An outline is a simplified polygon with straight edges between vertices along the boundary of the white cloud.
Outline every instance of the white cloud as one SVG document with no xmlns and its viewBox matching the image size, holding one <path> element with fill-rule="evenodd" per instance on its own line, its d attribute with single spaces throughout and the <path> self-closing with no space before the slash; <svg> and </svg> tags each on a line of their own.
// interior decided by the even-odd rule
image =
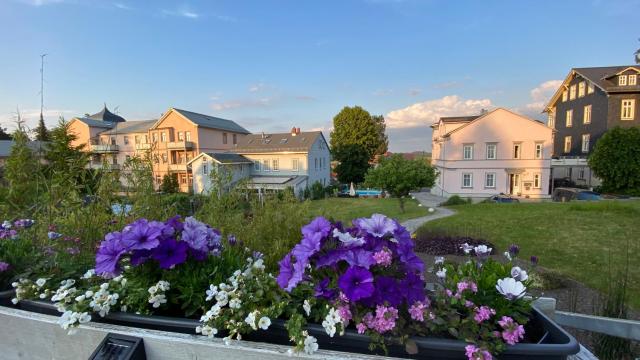
<svg viewBox="0 0 640 360">
<path fill-rule="evenodd" d="M 22 0 L 21 2 L 25 3 L 26 4 L 38 7 L 53 4 L 62 3 L 66 1 L 64 0 Z"/>
<path fill-rule="evenodd" d="M 162 14 L 170 16 L 176 16 L 188 18 L 192 19 L 196 19 L 200 17 L 201 15 L 197 12 L 192 9 L 188 6 L 183 6 L 179 8 L 174 10 L 162 9 Z"/>
<path fill-rule="evenodd" d="M 542 83 L 530 91 L 530 94 L 532 102 L 525 105 L 528 111 L 537 112 L 541 112 L 548 101 L 562 83 L 562 80 L 549 80 Z"/>
<path fill-rule="evenodd" d="M 268 97 L 257 99 L 234 99 L 220 102 L 216 102 L 211 105 L 212 109 L 219 111 L 236 109 L 245 108 L 268 107 L 272 105 L 275 99 Z"/>
<path fill-rule="evenodd" d="M 439 99 L 429 100 L 411 105 L 407 107 L 389 112 L 385 117 L 387 128 L 394 129 L 400 128 L 423 127 L 427 126 L 438 121 L 440 117 L 451 116 L 459 116 L 479 114 L 482 109 L 487 109 L 494 106 L 490 99 L 463 99 L 456 95 L 450 95 Z"/>
<path fill-rule="evenodd" d="M 258 82 L 260 83 L 253 84 L 249 86 L 249 92 L 258 92 L 266 88 L 266 84 L 262 82 Z"/>
<path fill-rule="evenodd" d="M 112 4 L 117 8 L 124 10 L 132 10 L 133 8 L 128 5 L 127 5 L 123 3 L 122 3 L 117 2 Z"/>
</svg>

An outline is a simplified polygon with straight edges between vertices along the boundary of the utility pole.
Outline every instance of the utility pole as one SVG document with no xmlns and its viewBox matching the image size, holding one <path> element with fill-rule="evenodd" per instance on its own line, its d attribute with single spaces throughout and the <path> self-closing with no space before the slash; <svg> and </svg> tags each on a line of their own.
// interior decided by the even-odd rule
<svg viewBox="0 0 640 360">
<path fill-rule="evenodd" d="M 43 117 L 44 97 L 43 86 L 44 80 L 43 82 L 44 76 L 44 57 L 48 55 L 49 54 L 42 54 L 41 57 L 41 70 L 40 68 L 41 76 L 41 89 L 40 93 L 41 97 L 41 102 L 40 121 L 44 121 Z"/>
</svg>

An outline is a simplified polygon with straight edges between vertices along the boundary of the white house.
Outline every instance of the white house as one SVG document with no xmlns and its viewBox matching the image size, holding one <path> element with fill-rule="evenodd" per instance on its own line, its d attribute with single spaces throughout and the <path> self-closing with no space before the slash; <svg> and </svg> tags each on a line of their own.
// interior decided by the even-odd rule
<svg viewBox="0 0 640 360">
<path fill-rule="evenodd" d="M 498 108 L 482 115 L 458 117 L 444 117 L 432 126 L 433 136 L 432 164 L 439 174 L 431 193 L 447 197 L 453 195 L 474 198 L 485 198 L 495 194 L 502 193 L 531 198 L 549 198 L 550 165 L 553 142 L 553 130 L 541 122 L 523 116 L 502 108 Z"/>
<path fill-rule="evenodd" d="M 232 182 L 249 177 L 250 187 L 263 190 L 283 190 L 291 186 L 297 196 L 306 188 L 317 182 L 326 187 L 330 182 L 330 154 L 328 145 L 321 131 L 301 132 L 299 128 L 293 128 L 290 133 L 258 134 L 250 134 L 240 139 L 237 145 L 232 151 L 225 153 L 211 153 L 201 154 L 189 162 L 193 175 L 193 189 L 195 193 L 208 193 L 211 185 L 211 169 L 206 166 L 213 166 L 217 169 L 223 168 L 227 171 L 233 171 Z"/>
</svg>

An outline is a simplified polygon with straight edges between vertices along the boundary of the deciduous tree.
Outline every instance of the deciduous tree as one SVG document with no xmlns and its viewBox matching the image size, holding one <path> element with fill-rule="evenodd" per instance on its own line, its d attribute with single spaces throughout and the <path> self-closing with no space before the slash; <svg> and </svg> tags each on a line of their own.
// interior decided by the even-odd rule
<svg viewBox="0 0 640 360">
<path fill-rule="evenodd" d="M 623 129 L 625 128 L 616 127 L 608 131 L 598 140 L 592 153 L 589 157 L 588 162 L 595 175 L 602 180 L 602 191 L 640 195 L 640 129 L 636 127 Z"/>
<path fill-rule="evenodd" d="M 360 106 L 353 107 L 344 107 L 333 119 L 333 125 L 334 129 L 331 133 L 330 147 L 334 152 L 339 148 L 345 145 L 351 145 L 356 144 L 362 146 L 367 152 L 371 160 L 374 155 L 386 152 L 387 142 L 387 138 L 385 134 L 384 118 L 381 116 L 372 117 L 371 114 Z"/>
<path fill-rule="evenodd" d="M 365 175 L 370 167 L 369 163 L 370 157 L 369 153 L 362 145 L 356 144 L 344 144 L 336 148 L 333 152 L 333 158 L 339 161 L 335 168 L 338 181 L 342 183 L 360 183 L 364 181 Z"/>
</svg>

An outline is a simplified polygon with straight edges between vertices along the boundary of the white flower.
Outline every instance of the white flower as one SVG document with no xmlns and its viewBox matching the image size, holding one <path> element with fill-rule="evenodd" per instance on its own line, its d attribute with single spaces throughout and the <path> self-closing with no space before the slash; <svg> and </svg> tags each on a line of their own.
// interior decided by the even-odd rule
<svg viewBox="0 0 640 360">
<path fill-rule="evenodd" d="M 339 229 L 334 229 L 333 232 L 333 236 L 338 238 L 340 242 L 342 242 L 344 246 L 356 246 L 363 245 L 365 241 L 364 240 L 363 238 L 354 237 L 349 233 L 343 233 L 338 230 Z"/>
<path fill-rule="evenodd" d="M 436 272 L 436 275 L 439 279 L 443 280 L 442 279 L 446 278 L 446 274 L 447 270 L 448 269 L 444 268 Z"/>
<path fill-rule="evenodd" d="M 91 316 L 86 312 L 85 312 L 78 314 L 78 319 L 79 323 L 85 323 L 90 321 L 91 320 Z"/>
<path fill-rule="evenodd" d="M 8 220 L 6 220 L 2 223 L 2 227 L 5 229 L 11 229 L 12 225 Z"/>
<path fill-rule="evenodd" d="M 89 290 L 85 292 L 85 296 L 88 297 L 92 297 L 94 295 L 93 291 Z"/>
<path fill-rule="evenodd" d="M 206 301 L 209 301 L 213 299 L 216 295 L 218 291 L 218 290 L 217 286 L 211 285 L 210 284 L 210 288 L 206 292 L 207 298 L 206 296 Z"/>
<path fill-rule="evenodd" d="M 265 268 L 264 263 L 263 265 L 264 261 L 263 259 L 259 259 L 253 264 L 253 268 L 259 270 L 264 270 Z"/>
<path fill-rule="evenodd" d="M 158 308 L 163 304 L 167 302 L 166 298 L 164 294 L 156 294 L 158 295 L 154 295 L 149 299 L 149 303 L 153 305 L 151 306 L 154 308 Z"/>
<path fill-rule="evenodd" d="M 196 327 L 196 333 L 200 333 L 205 336 L 211 337 L 215 336 L 218 332 L 218 330 L 217 329 L 207 325 L 203 326 L 200 326 Z"/>
<path fill-rule="evenodd" d="M 257 328 L 256 323 L 255 325 L 256 319 L 257 311 L 252 311 L 254 312 L 249 313 L 245 319 L 245 323 L 249 325 L 253 330 L 257 330 Z"/>
<path fill-rule="evenodd" d="M 311 306 L 308 300 L 304 300 L 303 307 L 304 310 L 307 316 L 311 315 L 310 314 L 311 308 Z"/>
<path fill-rule="evenodd" d="M 148 290 L 149 294 L 153 295 L 154 294 L 158 291 L 158 288 L 155 286 L 151 286 Z"/>
<path fill-rule="evenodd" d="M 157 286 L 159 290 L 163 291 L 167 291 L 170 290 L 170 283 L 162 280 L 158 282 L 156 286 Z"/>
<path fill-rule="evenodd" d="M 336 327 L 334 323 L 329 322 L 325 320 L 325 321 L 322 322 L 322 326 L 324 327 L 326 333 L 331 337 L 333 337 L 334 336 L 336 331 Z"/>
<path fill-rule="evenodd" d="M 488 247 L 485 245 L 479 245 L 473 248 L 477 256 L 481 256 L 490 255 L 492 248 Z"/>
<path fill-rule="evenodd" d="M 215 297 L 217 301 L 217 302 L 220 306 L 224 306 L 227 305 L 228 301 L 228 293 L 225 291 L 219 291 L 216 295 Z"/>
<path fill-rule="evenodd" d="M 95 271 L 94 269 L 90 269 L 81 277 L 84 279 L 88 279 L 94 276 L 95 275 Z"/>
<path fill-rule="evenodd" d="M 306 335 L 306 331 L 305 331 L 306 339 L 305 337 L 304 344 L 304 352 L 308 354 L 312 354 L 318 350 L 318 346 L 316 338 L 307 334 Z"/>
<path fill-rule="evenodd" d="M 496 286 L 497 291 L 508 299 L 513 300 L 518 299 L 524 296 L 526 288 L 521 282 L 516 280 L 510 277 L 509 278 L 499 279 Z"/>
<path fill-rule="evenodd" d="M 17 298 L 12 298 L 11 300 L 12 304 L 13 304 L 15 305 L 19 302 Z"/>
<path fill-rule="evenodd" d="M 431 213 L 432 213 L 436 210 L 434 208 L 430 207 L 429 209 L 428 207 L 428 211 Z"/>
<path fill-rule="evenodd" d="M 234 298 L 229 301 L 229 307 L 232 309 L 240 309 L 241 307 L 241 300 L 237 298 Z"/>
<path fill-rule="evenodd" d="M 47 280 L 48 279 L 41 278 L 37 279 L 36 284 L 39 288 L 40 288 L 45 285 L 45 284 Z"/>
<path fill-rule="evenodd" d="M 463 251 L 465 254 L 469 254 L 471 250 L 472 250 L 475 248 L 467 243 L 463 243 L 460 247 Z"/>
<path fill-rule="evenodd" d="M 436 258 L 435 256 L 435 263 L 436 265 L 441 264 L 443 264 L 445 259 L 445 258 L 441 256 L 437 256 Z"/>
<path fill-rule="evenodd" d="M 46 294 L 45 293 L 41 293 L 39 296 L 40 299 L 45 299 L 46 298 Z"/>
<path fill-rule="evenodd" d="M 526 271 L 517 266 L 516 266 L 511 269 L 511 275 L 515 280 L 520 281 L 525 281 L 528 279 L 528 275 Z"/>
<path fill-rule="evenodd" d="M 506 260 L 512 261 L 512 257 L 510 253 L 508 251 L 504 252 L 505 259 L 506 258 L 508 259 Z"/>
<path fill-rule="evenodd" d="M 126 278 L 123 278 L 120 283 L 121 283 L 121 286 L 124 287 L 126 286 L 127 280 Z"/>
<path fill-rule="evenodd" d="M 258 322 L 258 327 L 263 330 L 267 330 L 271 324 L 271 322 L 269 318 L 267 317 L 261 317 Z"/>
<path fill-rule="evenodd" d="M 80 302 L 85 300 L 86 298 L 86 296 L 84 295 L 80 295 L 76 297 L 75 300 L 76 302 Z"/>
</svg>

